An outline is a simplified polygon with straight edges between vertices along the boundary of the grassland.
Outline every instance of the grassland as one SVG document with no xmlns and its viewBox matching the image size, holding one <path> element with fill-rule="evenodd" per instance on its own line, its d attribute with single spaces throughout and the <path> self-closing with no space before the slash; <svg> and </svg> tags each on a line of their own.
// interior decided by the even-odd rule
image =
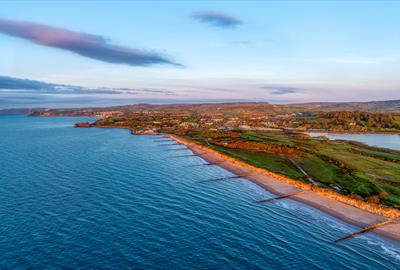
<svg viewBox="0 0 400 270">
<path fill-rule="evenodd" d="M 323 138 L 312 138 L 305 135 L 270 132 L 234 131 L 236 132 L 187 132 L 186 138 L 197 141 L 223 153 L 253 165 L 300 181 L 311 182 L 319 186 L 331 188 L 339 193 L 344 194 L 373 203 L 382 204 L 400 209 L 400 152 L 390 150 L 371 147 L 358 143 L 342 141 L 330 141 Z"/>
</svg>

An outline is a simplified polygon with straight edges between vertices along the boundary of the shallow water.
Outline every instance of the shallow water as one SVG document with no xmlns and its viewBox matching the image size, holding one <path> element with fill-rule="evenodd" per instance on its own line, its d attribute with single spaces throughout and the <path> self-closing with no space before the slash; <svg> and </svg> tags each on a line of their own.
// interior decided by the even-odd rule
<svg viewBox="0 0 400 270">
<path fill-rule="evenodd" d="M 400 150 L 400 135 L 396 134 L 344 134 L 326 133 L 313 132 L 307 133 L 311 136 L 325 136 L 330 139 L 337 140 L 349 140 L 361 142 L 371 146 L 375 146 L 397 150 Z"/>
<path fill-rule="evenodd" d="M 356 228 L 303 204 L 290 200 L 284 200 L 266 204 L 259 204 L 254 202 L 272 195 L 251 182 L 244 180 L 205 182 L 199 181 L 231 175 L 227 171 L 216 166 L 189 166 L 205 162 L 198 157 L 175 157 L 191 153 L 183 147 L 154 141 L 157 136 L 131 136 L 127 130 L 109 129 L 76 129 L 71 125 L 85 118 L 52 117 L 0 116 L 0 268 L 21 269 L 67 268 L 80 269 L 106 268 L 111 269 L 349 269 L 400 269 L 400 244 L 391 241 L 370 233 L 336 244 L 331 242 Z"/>
</svg>

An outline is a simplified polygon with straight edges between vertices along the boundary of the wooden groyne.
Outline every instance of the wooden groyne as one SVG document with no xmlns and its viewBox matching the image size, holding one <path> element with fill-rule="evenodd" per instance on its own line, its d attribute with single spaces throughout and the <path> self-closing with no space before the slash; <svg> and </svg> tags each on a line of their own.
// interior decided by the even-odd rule
<svg viewBox="0 0 400 270">
<path fill-rule="evenodd" d="M 159 146 L 163 146 L 176 145 L 182 145 L 178 143 L 161 143 L 163 144 L 159 144 Z"/>
<path fill-rule="evenodd" d="M 193 165 L 189 165 L 189 167 L 205 166 L 208 166 L 221 164 L 225 162 L 226 161 L 219 161 L 221 162 L 206 163 Z"/>
<path fill-rule="evenodd" d="M 353 237 L 357 235 L 358 235 L 372 231 L 387 224 L 395 222 L 394 221 L 389 219 L 382 222 L 377 223 L 366 227 L 352 233 L 348 234 L 344 236 L 334 240 L 334 243 L 336 243 Z"/>
<path fill-rule="evenodd" d="M 208 154 L 207 152 L 204 152 L 202 153 L 195 154 L 195 153 L 191 156 L 202 156 Z"/>
<path fill-rule="evenodd" d="M 171 149 L 164 150 L 167 151 L 176 151 L 189 150 L 189 148 L 185 147 L 186 148 Z"/>
<path fill-rule="evenodd" d="M 224 163 L 226 161 L 218 161 L 220 162 L 215 162 L 203 164 L 204 166 L 217 165 Z"/>
<path fill-rule="evenodd" d="M 156 139 L 152 141 L 159 142 L 163 142 L 174 141 L 170 139 Z"/>
<path fill-rule="evenodd" d="M 174 158 L 187 157 L 200 156 L 202 156 L 208 153 L 203 153 L 201 154 L 192 154 L 184 155 L 174 156 Z"/>
<path fill-rule="evenodd" d="M 246 175 L 236 175 L 234 176 L 224 177 L 212 179 L 197 181 L 200 182 L 205 182 L 220 181 L 234 179 L 246 178 Z"/>
<path fill-rule="evenodd" d="M 283 195 L 276 197 L 264 199 L 258 201 L 259 203 L 268 202 L 276 200 L 280 200 L 281 199 L 293 197 L 293 196 L 304 193 L 306 191 L 299 191 L 292 193 Z"/>
<path fill-rule="evenodd" d="M 248 176 L 246 175 L 236 175 L 232 176 L 224 177 L 213 179 L 210 180 L 224 180 L 233 179 L 244 178 Z"/>
</svg>

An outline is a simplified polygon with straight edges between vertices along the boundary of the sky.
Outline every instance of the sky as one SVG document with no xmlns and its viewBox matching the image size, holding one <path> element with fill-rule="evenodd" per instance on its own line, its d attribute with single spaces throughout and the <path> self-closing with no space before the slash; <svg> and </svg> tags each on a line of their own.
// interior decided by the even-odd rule
<svg viewBox="0 0 400 270">
<path fill-rule="evenodd" d="M 247 101 L 261 101 L 280 103 L 363 101 L 400 99 L 400 1 L 320 1 L 108 1 L 0 1 L 0 108 L 25 107 L 71 107 L 142 103 L 181 103 Z"/>
</svg>

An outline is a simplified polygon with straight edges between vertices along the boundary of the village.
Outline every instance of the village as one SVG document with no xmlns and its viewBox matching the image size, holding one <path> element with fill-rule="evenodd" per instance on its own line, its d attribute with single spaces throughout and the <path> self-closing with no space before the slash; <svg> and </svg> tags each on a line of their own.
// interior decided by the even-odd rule
<svg viewBox="0 0 400 270">
<path fill-rule="evenodd" d="M 145 112 L 136 112 L 121 116 L 123 112 L 105 113 L 99 113 L 94 116 L 102 118 L 95 122 L 95 126 L 114 126 L 129 127 L 133 129 L 136 134 L 150 134 L 164 132 L 184 132 L 190 130 L 226 131 L 233 130 L 258 130 L 262 131 L 275 130 L 281 130 L 285 128 L 292 118 L 296 116 L 294 113 L 288 114 L 269 116 L 270 115 L 248 114 L 240 116 L 235 116 L 225 115 L 221 113 L 206 113 L 202 114 L 190 113 L 167 113 L 159 111 L 149 111 Z"/>
</svg>

